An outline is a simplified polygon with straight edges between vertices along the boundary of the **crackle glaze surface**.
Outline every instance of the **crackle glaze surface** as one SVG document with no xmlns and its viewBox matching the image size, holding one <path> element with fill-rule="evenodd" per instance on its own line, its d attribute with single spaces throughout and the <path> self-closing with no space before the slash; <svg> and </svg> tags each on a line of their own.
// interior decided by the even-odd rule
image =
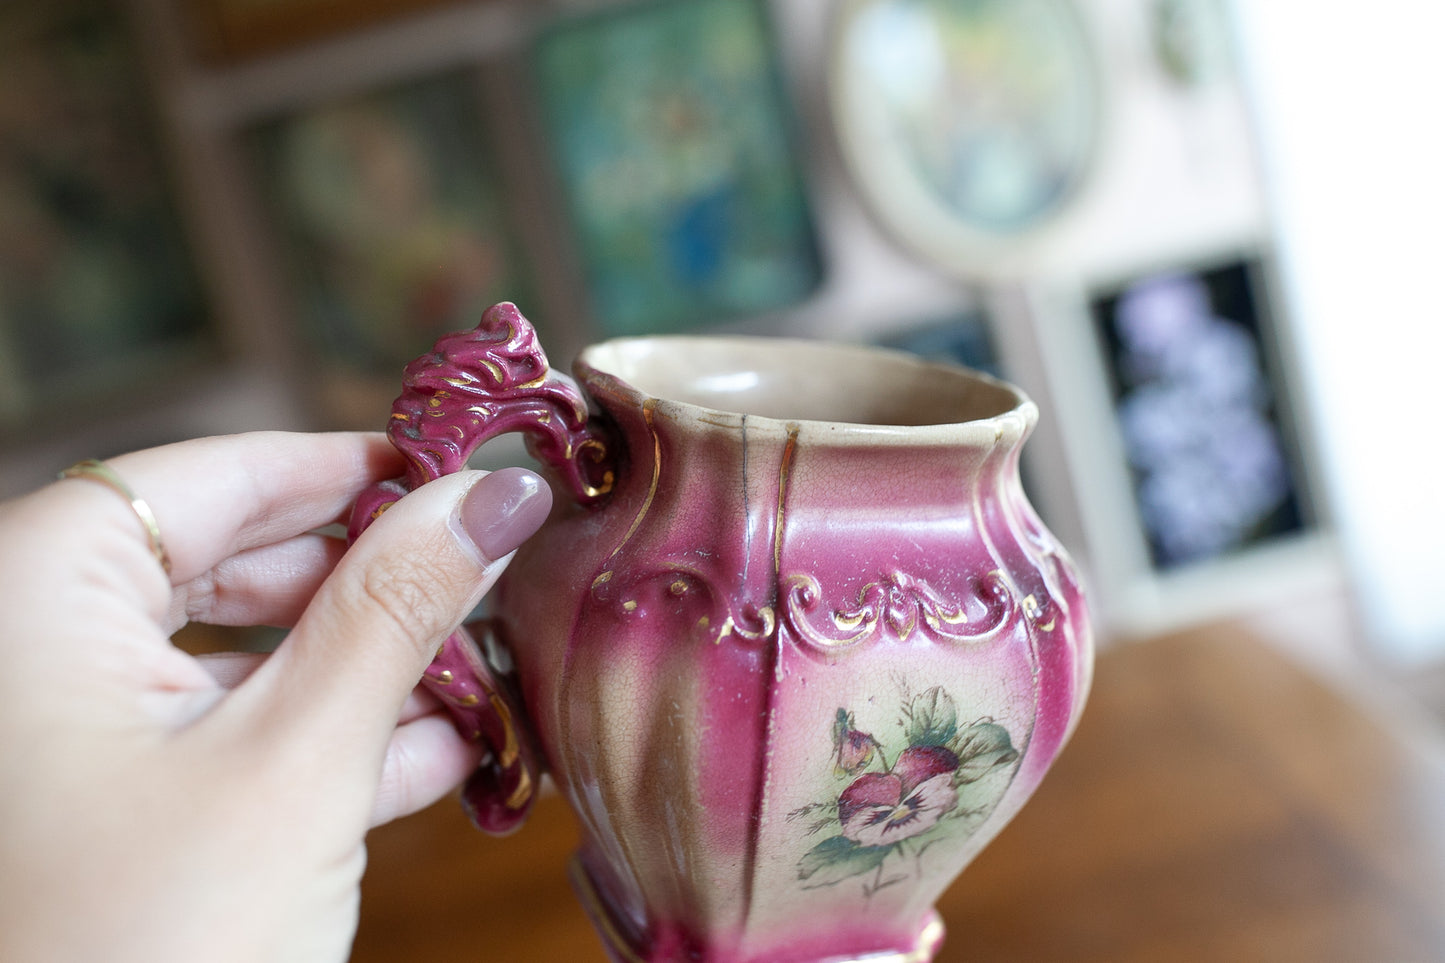
<svg viewBox="0 0 1445 963">
<path fill-rule="evenodd" d="M 859 959 L 929 960 L 943 935 L 932 902 L 1032 793 L 1077 720 L 1089 682 L 1092 653 L 1085 608 L 1070 562 L 1027 505 L 1018 480 L 1018 453 L 1038 414 L 1017 390 L 974 374 L 865 348 L 772 340 L 661 338 L 606 343 L 583 352 L 574 372 L 595 413 L 589 418 L 567 382 L 532 368 L 506 385 L 507 354 L 541 353 L 511 306 L 491 310 L 465 350 L 442 350 L 418 362 L 456 391 L 458 354 L 479 349 L 492 364 L 469 367 L 504 393 L 558 391 L 566 404 L 504 424 L 531 432 L 558 488 L 553 517 L 520 551 L 497 591 L 492 644 L 516 665 L 512 683 L 481 673 L 486 697 L 471 705 L 524 718 L 541 759 L 510 757 L 514 769 L 544 765 L 575 808 L 585 835 L 573 878 L 614 959 L 781 963 Z M 417 481 L 471 451 L 474 428 L 452 429 L 471 405 L 419 393 L 393 423 L 393 439 L 412 457 Z M 495 747 L 505 748 L 509 726 L 458 717 Z M 496 781 L 501 812 L 520 782 L 502 767 Z M 487 414 L 492 426 L 519 410 L 504 406 Z"/>
</svg>

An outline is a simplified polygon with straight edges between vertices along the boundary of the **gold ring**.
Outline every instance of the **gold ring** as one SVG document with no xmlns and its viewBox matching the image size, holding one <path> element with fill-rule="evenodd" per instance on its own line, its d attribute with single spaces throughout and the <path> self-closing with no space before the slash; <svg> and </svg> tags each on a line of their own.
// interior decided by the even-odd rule
<svg viewBox="0 0 1445 963">
<path fill-rule="evenodd" d="M 117 473 L 105 462 L 94 459 L 85 459 L 60 472 L 59 478 L 87 478 L 105 485 L 126 499 L 146 530 L 151 551 L 165 573 L 169 575 L 171 571 L 171 562 L 162 542 L 160 530 L 154 514 L 147 502 L 137 496 Z"/>
</svg>

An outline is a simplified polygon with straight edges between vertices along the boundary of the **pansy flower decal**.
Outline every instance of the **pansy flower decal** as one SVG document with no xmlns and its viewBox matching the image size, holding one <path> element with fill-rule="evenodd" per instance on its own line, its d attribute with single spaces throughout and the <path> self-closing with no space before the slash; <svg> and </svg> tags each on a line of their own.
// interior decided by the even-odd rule
<svg viewBox="0 0 1445 963">
<path fill-rule="evenodd" d="M 957 794 L 952 784 L 952 777 L 958 766 L 958 758 L 948 749 L 941 747 L 911 747 L 903 751 L 890 772 L 864 774 L 856 779 L 838 798 L 838 816 L 843 836 L 863 846 L 882 846 L 918 835 L 932 828 L 946 813 L 956 808 Z"/>
<path fill-rule="evenodd" d="M 865 769 L 872 760 L 878 747 L 877 740 L 870 734 L 858 730 L 855 726 L 853 714 L 840 707 L 835 718 L 833 733 L 835 753 L 835 776 L 853 775 Z"/>
<path fill-rule="evenodd" d="M 808 835 L 832 832 L 799 860 L 797 877 L 805 887 L 829 886 L 863 876 L 865 896 L 910 876 L 907 858 L 919 861 L 927 847 L 945 838 L 966 838 L 995 806 L 1010 780 L 1018 754 L 1006 729 L 988 717 L 960 726 L 955 702 L 938 686 L 903 702 L 899 723 L 901 739 L 888 741 L 901 746 L 890 764 L 885 743 L 857 726 L 853 712 L 839 707 L 832 725 L 834 778 L 849 780 L 832 799 L 807 805 L 788 814 L 791 821 L 810 820 Z"/>
</svg>

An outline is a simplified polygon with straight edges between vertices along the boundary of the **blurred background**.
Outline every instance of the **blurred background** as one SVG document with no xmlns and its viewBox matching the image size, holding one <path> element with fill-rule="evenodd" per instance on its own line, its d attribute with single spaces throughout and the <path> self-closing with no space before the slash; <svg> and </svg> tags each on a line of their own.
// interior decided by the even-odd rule
<svg viewBox="0 0 1445 963">
<path fill-rule="evenodd" d="M 1031 497 L 1088 573 L 1105 645 L 1220 617 L 1241 618 L 1341 683 L 1386 677 L 1445 715 L 1445 527 L 1439 497 L 1440 226 L 1445 220 L 1437 97 L 1445 75 L 1433 45 L 1445 18 L 1428 4 L 1380 0 L 1365 11 L 1287 0 L 1244 5 L 1223 0 L 550 0 L 7 0 L 0 8 L 0 495 L 35 487 L 71 461 L 184 437 L 254 428 L 382 428 L 403 363 L 498 300 L 515 300 L 536 324 L 556 365 L 597 338 L 655 331 L 731 331 L 877 342 L 988 369 L 1025 387 L 1044 411 L 1024 468 Z"/>
</svg>

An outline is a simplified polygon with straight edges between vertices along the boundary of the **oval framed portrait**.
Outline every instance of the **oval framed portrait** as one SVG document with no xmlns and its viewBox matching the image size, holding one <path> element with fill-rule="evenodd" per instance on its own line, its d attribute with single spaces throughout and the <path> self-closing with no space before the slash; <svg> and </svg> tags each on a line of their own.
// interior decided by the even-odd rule
<svg viewBox="0 0 1445 963">
<path fill-rule="evenodd" d="M 867 203 L 887 229 L 914 250 L 954 274 L 976 277 L 1014 270 L 1083 192 L 1101 139 L 1102 84 L 1087 24 L 1071 0 L 844 0 L 836 22 L 829 71 L 834 118 L 844 159 Z"/>
</svg>

